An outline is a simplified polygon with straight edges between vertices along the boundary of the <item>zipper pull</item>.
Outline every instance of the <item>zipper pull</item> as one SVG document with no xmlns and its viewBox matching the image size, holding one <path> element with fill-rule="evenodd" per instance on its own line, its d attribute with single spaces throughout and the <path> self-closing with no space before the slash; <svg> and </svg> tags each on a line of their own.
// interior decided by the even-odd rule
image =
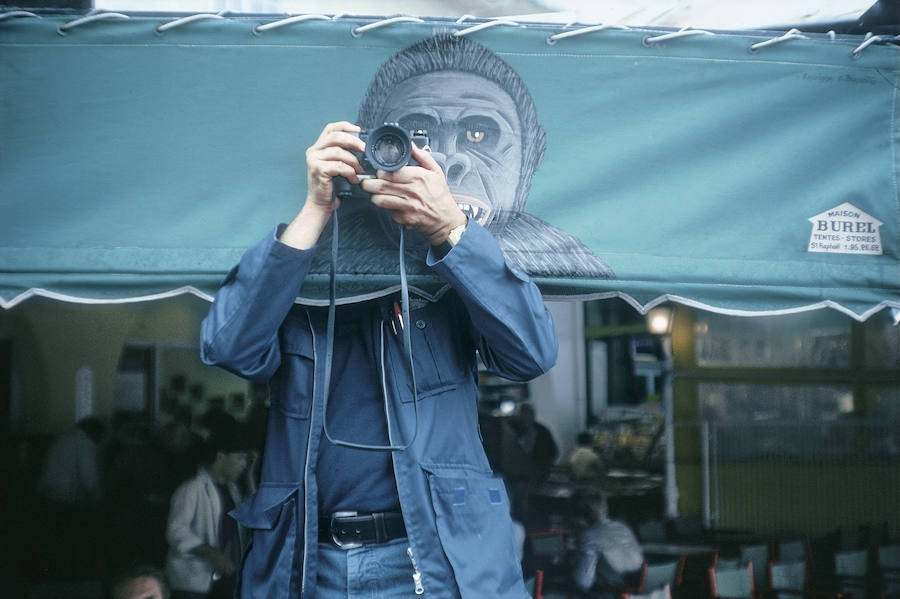
<svg viewBox="0 0 900 599">
<path fill-rule="evenodd" d="M 407 552 L 413 567 L 414 571 L 413 575 L 413 579 L 415 587 L 415 592 L 418 596 L 424 594 L 424 588 L 422 584 L 422 578 L 421 574 L 418 569 L 416 561 L 413 554 L 412 548 L 408 546 Z"/>
</svg>

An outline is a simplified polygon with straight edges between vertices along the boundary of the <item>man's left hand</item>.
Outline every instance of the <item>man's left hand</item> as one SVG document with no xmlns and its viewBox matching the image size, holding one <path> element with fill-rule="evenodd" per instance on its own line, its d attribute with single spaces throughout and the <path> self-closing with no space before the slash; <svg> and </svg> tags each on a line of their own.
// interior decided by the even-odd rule
<svg viewBox="0 0 900 599">
<path fill-rule="evenodd" d="M 372 194 L 371 200 L 376 206 L 388 210 L 394 220 L 410 229 L 426 236 L 431 244 L 436 246 L 445 242 L 451 230 L 458 226 L 466 224 L 467 218 L 453 198 L 442 169 L 429 152 L 413 145 L 412 156 L 421 166 L 406 166 L 394 172 L 377 171 L 377 179 L 363 180 L 361 188 Z"/>
</svg>

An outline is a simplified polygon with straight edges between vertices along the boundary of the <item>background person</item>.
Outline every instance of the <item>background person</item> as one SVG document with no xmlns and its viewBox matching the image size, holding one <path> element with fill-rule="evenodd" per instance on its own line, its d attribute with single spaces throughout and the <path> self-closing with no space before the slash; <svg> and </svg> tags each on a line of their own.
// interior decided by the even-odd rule
<svg viewBox="0 0 900 599">
<path fill-rule="evenodd" d="M 576 441 L 577 445 L 569 457 L 569 464 L 573 477 L 578 481 L 593 481 L 604 476 L 606 472 L 606 469 L 602 458 L 595 450 L 593 446 L 594 437 L 592 433 L 588 431 L 584 431 L 578 434 Z"/>
<path fill-rule="evenodd" d="M 576 513 L 579 520 L 580 531 L 577 536 L 577 545 L 573 566 L 573 580 L 577 588 L 586 594 L 594 587 L 597 591 L 588 596 L 603 599 L 614 599 L 620 596 L 621 592 L 609 587 L 620 587 L 626 582 L 628 575 L 633 575 L 641 569 L 644 559 L 643 550 L 634 532 L 623 522 L 607 517 L 607 502 L 591 503 L 576 497 Z"/>
<path fill-rule="evenodd" d="M 100 551 L 95 539 L 102 527 L 99 509 L 103 494 L 100 460 L 101 448 L 107 433 L 107 425 L 95 417 L 88 417 L 79 421 L 73 428 L 57 437 L 49 448 L 38 485 L 41 515 L 36 535 L 42 540 L 38 544 L 47 570 L 57 580 L 72 580 L 88 578 L 99 568 Z"/>
<path fill-rule="evenodd" d="M 171 584 L 174 599 L 188 599 L 232 597 L 234 592 L 234 576 L 242 551 L 241 533 L 238 524 L 228 514 L 242 499 L 236 482 L 247 472 L 246 446 L 235 429 L 215 431 L 207 442 L 207 455 L 203 465 L 199 467 L 195 476 L 182 483 L 175 491 L 172 497 L 166 532 L 169 549 L 166 564 L 166 573 Z"/>
<path fill-rule="evenodd" d="M 163 572 L 157 568 L 150 566 L 138 566 L 127 570 L 118 575 L 111 585 L 109 599 L 170 599 L 171 593 Z"/>
<path fill-rule="evenodd" d="M 522 521 L 528 530 L 543 527 L 543 523 L 535 522 L 540 518 L 529 507 L 529 496 L 547 477 L 558 455 L 558 448 L 549 429 L 542 424 L 536 421 L 534 409 L 531 404 L 521 404 L 516 414 L 508 419 L 503 430 L 502 457 L 504 478 L 510 491 L 514 517 Z"/>
</svg>

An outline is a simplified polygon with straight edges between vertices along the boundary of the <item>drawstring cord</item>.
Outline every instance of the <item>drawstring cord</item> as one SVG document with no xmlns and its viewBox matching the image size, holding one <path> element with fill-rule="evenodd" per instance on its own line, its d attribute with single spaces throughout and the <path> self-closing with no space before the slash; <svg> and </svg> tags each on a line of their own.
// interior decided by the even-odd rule
<svg viewBox="0 0 900 599">
<path fill-rule="evenodd" d="M 407 354 L 413 393 L 414 426 L 412 436 L 407 443 L 393 446 L 391 436 L 391 421 L 386 376 L 384 323 L 380 328 L 380 344 L 381 384 L 388 430 L 388 445 L 375 445 L 355 443 L 334 438 L 328 430 L 327 412 L 330 395 L 330 383 L 332 371 L 334 336 L 336 309 L 336 267 L 338 255 L 338 238 L 339 232 L 338 209 L 332 213 L 333 229 L 329 275 L 329 305 L 327 322 L 324 389 L 325 393 L 323 404 L 323 427 L 326 438 L 334 445 L 350 448 L 374 451 L 405 451 L 414 443 L 418 432 L 418 400 L 410 333 L 409 304 L 409 295 L 405 261 L 405 227 L 400 227 L 400 237 L 399 264 L 401 283 L 402 324 L 403 340 Z"/>
</svg>

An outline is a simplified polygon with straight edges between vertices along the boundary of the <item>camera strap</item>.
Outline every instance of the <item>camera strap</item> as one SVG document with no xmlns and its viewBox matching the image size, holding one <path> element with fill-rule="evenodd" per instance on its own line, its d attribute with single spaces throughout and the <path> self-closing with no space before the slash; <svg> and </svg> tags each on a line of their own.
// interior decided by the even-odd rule
<svg viewBox="0 0 900 599">
<path fill-rule="evenodd" d="M 338 254 L 338 244 L 339 229 L 338 208 L 332 212 L 333 229 L 329 273 L 329 303 L 326 334 L 326 348 L 324 370 L 323 430 L 328 441 L 335 445 L 349 448 L 376 451 L 404 451 L 410 447 L 417 437 L 419 416 L 417 391 L 409 325 L 402 327 L 403 341 L 407 354 L 413 393 L 414 426 L 412 436 L 407 443 L 399 445 L 377 445 L 361 444 L 337 439 L 331 436 L 328 429 L 328 406 L 330 395 L 330 384 L 332 371 L 335 321 L 336 315 L 336 269 Z M 405 227 L 401 227 L 399 241 L 399 266 L 401 282 L 401 300 L 402 322 L 409 323 L 409 295 L 405 261 Z M 381 384 L 388 430 L 388 441 L 392 444 L 390 407 L 386 377 L 384 324 L 382 321 L 380 331 L 380 350 Z"/>
</svg>

